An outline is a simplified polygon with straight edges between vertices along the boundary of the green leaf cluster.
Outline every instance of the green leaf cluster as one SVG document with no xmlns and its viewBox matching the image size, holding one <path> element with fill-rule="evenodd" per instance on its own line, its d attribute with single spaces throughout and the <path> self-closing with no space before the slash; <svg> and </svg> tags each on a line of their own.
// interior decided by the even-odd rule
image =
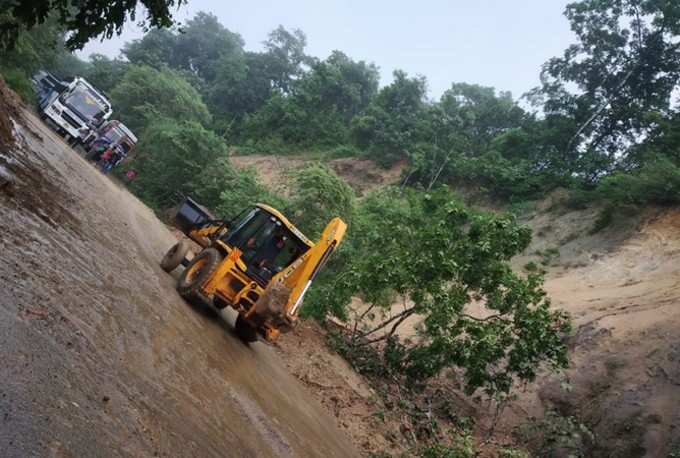
<svg viewBox="0 0 680 458">
<path fill-rule="evenodd" d="M 391 298 L 402 297 L 407 305 L 401 316 L 419 316 L 423 324 L 421 331 L 413 339 L 401 339 L 394 331 L 400 320 L 390 321 L 381 331 L 360 333 L 354 343 L 359 346 L 375 341 L 385 341 L 383 360 L 397 372 L 414 381 L 427 379 L 450 367 L 460 368 L 468 393 L 482 388 L 489 395 L 509 392 L 515 380 L 532 380 L 543 363 L 558 369 L 566 365 L 566 349 L 561 339 L 569 330 L 569 320 L 563 313 L 552 309 L 544 291 L 540 274 L 532 273 L 525 277 L 513 272 L 508 261 L 526 248 L 530 240 L 530 230 L 518 225 L 513 216 L 482 213 L 468 208 L 448 189 L 442 187 L 428 193 L 390 189 L 365 199 L 358 208 L 349 244 L 352 251 L 340 273 L 318 288 L 311 302 L 322 301 L 331 311 L 345 308 L 353 296 L 360 297 L 365 303 L 386 307 L 392 307 Z"/>
<path fill-rule="evenodd" d="M 111 92 L 111 100 L 116 112 L 116 117 L 122 121 L 130 128 L 139 134 L 151 123 L 160 118 L 176 120 L 178 122 L 195 122 L 207 127 L 211 120 L 211 115 L 197 90 L 193 87 L 178 73 L 168 69 L 158 70 L 148 66 L 139 66 L 131 65 Z"/>
</svg>

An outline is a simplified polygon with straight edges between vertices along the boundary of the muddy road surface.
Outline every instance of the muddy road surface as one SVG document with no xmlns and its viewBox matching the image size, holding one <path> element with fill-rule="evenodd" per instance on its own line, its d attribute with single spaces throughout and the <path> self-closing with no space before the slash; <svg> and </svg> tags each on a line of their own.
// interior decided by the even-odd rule
<svg viewBox="0 0 680 458">
<path fill-rule="evenodd" d="M 233 456 L 238 457 L 353 456 L 357 453 L 335 423 L 284 368 L 273 350 L 260 342 L 247 347 L 232 333 L 233 316 L 217 313 L 206 307 L 186 304 L 175 292 L 175 278 L 159 269 L 158 261 L 174 240 L 169 230 L 137 199 L 94 169 L 28 112 L 15 131 L 16 145 L 1 148 L 0 172 L 11 181 L 0 189 L 0 457 L 158 456 Z"/>
</svg>

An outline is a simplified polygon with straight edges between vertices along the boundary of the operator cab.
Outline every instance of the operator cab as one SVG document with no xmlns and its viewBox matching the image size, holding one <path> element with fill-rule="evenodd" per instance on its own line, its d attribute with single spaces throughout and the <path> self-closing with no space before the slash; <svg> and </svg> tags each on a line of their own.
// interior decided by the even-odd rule
<svg viewBox="0 0 680 458">
<path fill-rule="evenodd" d="M 255 280 L 260 286 L 264 287 L 268 284 L 272 277 L 287 267 L 306 252 L 312 246 L 311 242 L 280 214 L 276 211 L 264 205 L 259 205 L 241 213 L 230 226 L 229 230 L 220 237 L 221 241 L 231 247 L 238 248 L 241 252 L 241 260 L 246 266 L 247 274 Z"/>
</svg>

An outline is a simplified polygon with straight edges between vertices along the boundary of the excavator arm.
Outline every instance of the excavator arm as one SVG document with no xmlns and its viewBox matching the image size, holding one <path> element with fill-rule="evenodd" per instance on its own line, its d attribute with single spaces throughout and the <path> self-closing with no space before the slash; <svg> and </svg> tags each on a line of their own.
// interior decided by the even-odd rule
<svg viewBox="0 0 680 458">
<path fill-rule="evenodd" d="M 319 271 L 331 255 L 338 247 L 344 238 L 347 228 L 346 223 L 339 218 L 333 218 L 324 230 L 319 241 L 297 260 L 286 269 L 278 274 L 274 281 L 280 281 L 291 291 L 283 311 L 287 318 L 292 321 L 296 320 L 298 312 L 305 294 L 311 285 Z"/>
</svg>

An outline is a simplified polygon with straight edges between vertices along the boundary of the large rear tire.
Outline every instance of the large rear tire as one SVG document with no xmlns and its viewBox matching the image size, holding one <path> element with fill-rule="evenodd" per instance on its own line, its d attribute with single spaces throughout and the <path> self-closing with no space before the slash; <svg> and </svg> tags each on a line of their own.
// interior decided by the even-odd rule
<svg viewBox="0 0 680 458">
<path fill-rule="evenodd" d="M 181 240 L 170 248 L 163 258 L 160 263 L 161 268 L 166 272 L 170 273 L 172 271 L 181 264 L 185 257 L 189 249 L 189 245 L 185 240 Z"/>
<path fill-rule="evenodd" d="M 243 341 L 247 343 L 251 343 L 257 341 L 258 337 L 257 330 L 252 326 L 239 314 L 236 320 L 235 325 L 235 330 L 239 338 Z"/>
<path fill-rule="evenodd" d="M 218 250 L 214 248 L 206 248 L 196 255 L 179 277 L 177 285 L 177 290 L 184 298 L 192 298 L 197 296 L 202 286 L 213 274 L 223 259 Z"/>
</svg>

